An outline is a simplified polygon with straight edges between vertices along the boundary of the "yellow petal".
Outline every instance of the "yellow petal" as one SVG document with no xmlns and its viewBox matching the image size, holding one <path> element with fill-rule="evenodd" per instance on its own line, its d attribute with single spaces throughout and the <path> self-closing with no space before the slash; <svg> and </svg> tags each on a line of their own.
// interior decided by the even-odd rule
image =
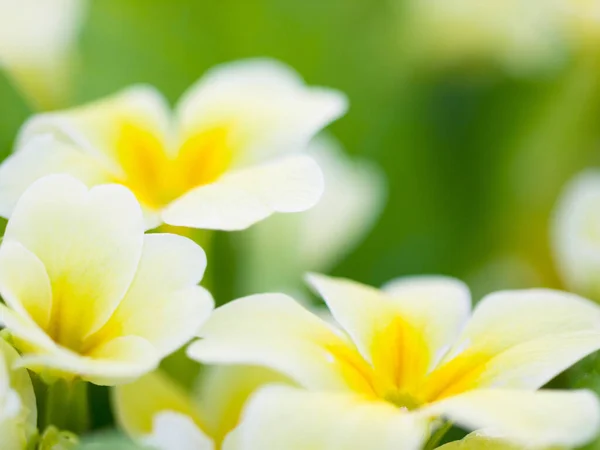
<svg viewBox="0 0 600 450">
<path fill-rule="evenodd" d="M 470 322 L 443 364 L 431 374 L 427 384 L 423 389 L 426 397 L 431 400 L 452 395 L 478 387 L 496 387 L 538 389 L 564 370 L 588 354 L 600 348 L 600 307 L 591 302 L 571 294 L 556 291 L 536 290 L 508 291 L 491 294 L 479 303 Z"/>
<path fill-rule="evenodd" d="M 86 340 L 86 345 L 92 347 L 102 341 L 124 335 L 134 335 L 142 337 L 151 342 L 160 356 L 166 356 L 190 340 L 197 332 L 212 310 L 213 300 L 209 293 L 197 284 L 202 278 L 206 265 L 206 257 L 203 249 L 189 239 L 177 235 L 167 234 L 149 234 L 144 237 L 144 245 L 141 259 L 131 286 L 110 319 L 98 333 Z"/>
<path fill-rule="evenodd" d="M 98 330 L 109 318 L 128 289 L 137 268 L 143 245 L 143 221 L 139 205 L 131 193 L 121 186 L 113 185 L 98 186 L 89 190 L 79 181 L 67 175 L 51 175 L 39 180 L 30 187 L 20 199 L 7 227 L 5 238 L 20 243 L 39 258 L 46 268 L 52 288 L 52 311 L 48 333 L 58 342 L 64 346 L 77 350 L 86 336 Z"/>
<path fill-rule="evenodd" d="M 34 254 L 18 243 L 5 239 L 0 246 L 0 292 L 5 302 L 23 318 L 29 317 L 40 327 L 44 329 L 48 328 L 52 307 L 52 295 L 50 281 L 44 265 Z"/>
<path fill-rule="evenodd" d="M 477 390 L 443 400 L 426 408 L 425 413 L 444 416 L 457 425 L 467 429 L 484 429 L 486 434 L 500 436 L 511 443 L 541 447 L 557 445 L 571 447 L 576 447 L 587 443 L 598 433 L 600 426 L 600 406 L 595 395 L 589 391 L 540 391 L 534 392 L 515 390 L 493 389 L 495 390 Z"/>
<path fill-rule="evenodd" d="M 322 128 L 345 112 L 347 103 L 343 94 L 333 90 L 306 87 L 300 78 L 292 69 L 277 61 L 255 59 L 226 64 L 212 69 L 184 94 L 177 108 L 183 141 L 208 128 L 224 125 L 231 127 L 229 141 L 235 152 L 234 157 L 238 166 L 258 162 L 278 154 L 292 152 L 303 149 L 313 136 Z"/>
<path fill-rule="evenodd" d="M 427 433 L 428 421 L 416 415 L 404 412 L 385 402 L 370 402 L 361 397 L 350 394 L 307 392 L 286 387 L 274 386 L 262 389 L 252 398 L 243 415 L 242 423 L 234 434 L 239 450 L 251 450 L 259 448 L 263 450 L 359 450 L 368 448 L 386 450 L 420 450 Z"/>
<path fill-rule="evenodd" d="M 282 372 L 302 385 L 318 389 L 346 390 L 350 389 L 373 393 L 370 383 L 368 366 L 345 338 L 321 319 L 304 309 L 292 299 L 282 294 L 260 294 L 239 299 L 217 309 L 200 331 L 200 339 L 188 347 L 188 356 L 203 363 L 260 365 Z"/>
<path fill-rule="evenodd" d="M 188 394 L 159 370 L 145 375 L 132 383 L 115 387 L 112 391 L 112 401 L 118 423 L 131 437 L 138 438 L 152 432 L 156 415 L 164 411 L 178 412 L 193 419 L 198 426 L 201 422 L 199 411 L 191 401 Z"/>
<path fill-rule="evenodd" d="M 533 447 L 529 445 L 521 445 L 509 443 L 499 437 L 489 437 L 476 432 L 468 435 L 461 440 L 452 442 L 439 447 L 439 450 L 520 450 L 560 450 L 560 447 Z"/>
<path fill-rule="evenodd" d="M 239 170 L 226 175 L 214 183 L 196 188 L 171 203 L 162 214 L 163 221 L 172 225 L 207 229 L 238 230 L 244 229 L 276 212 L 299 212 L 310 208 L 316 204 L 323 191 L 323 181 L 321 172 L 315 161 L 305 155 L 287 157 L 279 161 Z"/>
</svg>

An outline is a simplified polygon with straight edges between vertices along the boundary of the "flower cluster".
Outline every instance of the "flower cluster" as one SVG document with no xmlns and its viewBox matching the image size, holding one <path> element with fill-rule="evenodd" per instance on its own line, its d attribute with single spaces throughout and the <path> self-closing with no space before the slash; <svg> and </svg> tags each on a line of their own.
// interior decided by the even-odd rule
<svg viewBox="0 0 600 450">
<path fill-rule="evenodd" d="M 0 214 L 9 219 L 0 248 L 0 323 L 4 329 L 0 345 L 0 445 L 1 449 L 69 448 L 75 438 L 58 430 L 82 432 L 87 428 L 74 408 L 86 399 L 78 395 L 82 383 L 110 386 L 114 414 L 123 431 L 135 442 L 162 450 L 350 450 L 435 449 L 452 425 L 474 433 L 442 448 L 545 448 L 581 446 L 595 437 L 600 427 L 600 403 L 593 392 L 544 389 L 552 379 L 584 357 L 600 349 L 600 306 L 575 294 L 545 289 L 495 292 L 484 297 L 471 312 L 471 293 L 463 281 L 441 276 L 399 278 L 378 289 L 349 280 L 314 274 L 307 275 L 308 284 L 325 300 L 328 312 L 311 310 L 282 293 L 256 293 L 216 308 L 209 290 L 200 286 L 208 260 L 190 229 L 234 231 L 257 224 L 246 247 L 249 273 L 270 273 L 270 283 L 297 292 L 296 277 L 308 269 L 325 271 L 372 223 L 384 198 L 385 184 L 377 168 L 348 160 L 330 139 L 314 136 L 346 111 L 346 98 L 335 90 L 308 87 L 291 69 L 275 61 L 253 60 L 225 65 L 212 70 L 186 92 L 172 113 L 156 89 L 138 85 L 110 97 L 73 109 L 35 115 L 21 129 L 14 152 L 0 167 Z M 595 177 L 580 180 L 557 216 L 557 251 L 570 288 L 592 296 L 598 267 L 595 204 L 600 197 Z M 168 356 L 183 364 L 204 363 L 195 396 L 160 363 Z M 267 218 L 276 213 L 298 213 L 312 208 L 324 196 L 321 204 L 305 215 Z M 248 292 L 269 283 L 248 282 Z M 288 271 L 285 258 L 295 260 Z M 177 351 L 194 339 L 184 353 Z"/>
</svg>

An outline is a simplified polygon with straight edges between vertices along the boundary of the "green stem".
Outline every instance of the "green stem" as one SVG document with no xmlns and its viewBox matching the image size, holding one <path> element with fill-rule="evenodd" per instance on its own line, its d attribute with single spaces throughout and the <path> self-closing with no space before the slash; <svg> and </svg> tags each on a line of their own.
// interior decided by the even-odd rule
<svg viewBox="0 0 600 450">
<path fill-rule="evenodd" d="M 78 380 L 72 381 L 59 380 L 47 387 L 44 412 L 42 418 L 42 430 L 50 426 L 54 426 L 61 430 L 67 430 L 79 434 L 85 431 L 89 428 L 89 417 L 87 383 Z"/>
<path fill-rule="evenodd" d="M 444 436 L 450 430 L 452 426 L 452 422 L 445 422 L 440 426 L 430 438 L 427 442 L 423 448 L 423 450 L 432 450 L 436 448 L 439 444 Z"/>
</svg>

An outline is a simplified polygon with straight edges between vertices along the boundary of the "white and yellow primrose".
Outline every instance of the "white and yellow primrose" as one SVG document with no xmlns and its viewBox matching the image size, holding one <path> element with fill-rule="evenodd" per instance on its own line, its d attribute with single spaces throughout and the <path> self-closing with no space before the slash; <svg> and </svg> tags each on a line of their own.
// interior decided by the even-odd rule
<svg viewBox="0 0 600 450">
<path fill-rule="evenodd" d="M 20 198 L 8 223 L 0 248 L 0 293 L 6 304 L 0 304 L 0 324 L 10 332 L 15 345 L 22 355 L 19 365 L 52 377 L 71 379 L 79 377 L 94 383 L 112 385 L 133 379 L 155 368 L 161 359 L 183 345 L 193 336 L 212 310 L 213 302 L 209 293 L 197 284 L 202 278 L 206 264 L 205 252 L 190 239 L 170 234 L 144 234 L 144 223 L 141 208 L 129 190 L 119 185 L 104 185 L 88 189 L 83 183 L 68 175 L 51 175 L 38 180 Z"/>
<path fill-rule="evenodd" d="M 570 290 L 589 297 L 600 302 L 600 280 L 598 276 L 600 269 L 600 172 L 589 170 L 580 174 L 568 183 L 561 197 L 557 203 L 552 224 L 552 244 L 557 268 L 564 284 Z"/>
<path fill-rule="evenodd" d="M 208 376 L 202 376 L 199 383 L 199 392 L 191 394 L 186 392 L 166 375 L 159 371 L 148 374 L 132 383 L 119 386 L 112 390 L 112 402 L 118 424 L 133 440 L 160 450 L 198 450 L 233 449 L 233 443 L 228 435 L 237 426 L 241 411 L 248 397 L 261 384 L 267 382 L 284 382 L 286 377 L 264 368 L 240 366 L 238 370 L 211 370 Z"/>
<path fill-rule="evenodd" d="M 296 212 L 308 209 L 318 202 L 323 190 L 322 174 L 316 162 L 303 152 L 307 143 L 320 129 L 345 112 L 347 99 L 339 92 L 321 88 L 308 88 L 292 70 L 276 61 L 252 60 L 224 65 L 210 71 L 184 94 L 173 114 L 158 91 L 146 86 L 135 86 L 106 99 L 75 109 L 35 116 L 22 128 L 14 154 L 0 167 L 0 215 L 9 217 L 17 199 L 29 184 L 45 173 L 70 173 L 90 186 L 109 182 L 124 184 L 134 193 L 144 209 L 147 229 L 163 223 L 194 228 L 232 230 L 244 229 L 276 212 Z"/>
<path fill-rule="evenodd" d="M 31 381 L 27 369 L 14 367 L 20 356 L 4 339 L 0 338 L 0 442 L 2 450 L 25 450 L 31 441 L 35 439 L 37 428 L 37 410 L 35 397 Z"/>
<path fill-rule="evenodd" d="M 282 294 L 264 294 L 242 298 L 217 309 L 201 330 L 201 339 L 189 346 L 188 353 L 194 360 L 216 364 L 259 364 L 282 372 L 304 387 L 267 386 L 256 393 L 245 409 L 241 424 L 234 433 L 238 448 L 267 450 L 334 449 L 419 449 L 432 434 L 446 423 L 505 437 L 507 442 L 537 446 L 557 445 L 576 446 L 593 439 L 600 425 L 600 407 L 593 392 L 537 390 L 576 361 L 600 348 L 600 307 L 572 294 L 548 290 L 501 291 L 485 297 L 470 315 L 470 293 L 462 282 L 444 277 L 420 277 L 395 280 L 380 290 L 346 280 L 313 275 L 308 280 L 324 298 L 339 326 L 332 326 Z"/>
</svg>

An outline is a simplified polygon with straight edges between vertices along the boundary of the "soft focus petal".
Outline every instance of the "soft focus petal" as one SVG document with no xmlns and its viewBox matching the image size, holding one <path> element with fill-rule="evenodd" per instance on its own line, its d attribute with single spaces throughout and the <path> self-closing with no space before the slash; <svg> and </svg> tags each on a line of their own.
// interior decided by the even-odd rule
<svg viewBox="0 0 600 450">
<path fill-rule="evenodd" d="M 238 424 L 242 410 L 251 394 L 260 387 L 266 384 L 279 383 L 286 383 L 293 384 L 291 380 L 279 373 L 263 367 L 253 366 L 212 366 L 203 368 L 198 384 L 198 396 L 205 421 L 205 428 L 217 443 L 222 442 L 225 437 Z"/>
<path fill-rule="evenodd" d="M 297 304 L 293 299 L 281 294 L 261 294 L 242 298 L 218 308 L 200 331 L 201 340 L 195 342 L 187 349 L 190 357 L 203 363 L 260 365 L 282 372 L 308 388 L 343 390 L 354 388 L 368 390 L 362 371 L 368 369 L 360 357 L 346 340 L 323 321 Z"/>
<path fill-rule="evenodd" d="M 275 162 L 244 169 L 226 175 L 215 183 L 199 187 L 189 192 L 169 205 L 162 215 L 164 222 L 173 225 L 207 229 L 238 230 L 244 229 L 276 212 L 286 213 L 303 211 L 315 205 L 323 192 L 323 181 L 320 169 L 310 157 L 298 155 L 285 158 Z"/>
<path fill-rule="evenodd" d="M 112 96 L 87 105 L 59 112 L 36 115 L 26 123 L 20 132 L 17 148 L 25 144 L 34 136 L 50 134 L 60 141 L 75 146 L 94 159 L 96 163 L 116 177 L 123 176 L 122 169 L 126 150 L 130 152 L 137 151 L 146 153 L 138 155 L 129 155 L 149 158 L 155 156 L 154 152 L 165 151 L 161 145 L 146 145 L 155 142 L 169 142 L 170 132 L 169 110 L 165 100 L 154 88 L 142 85 L 128 88 Z"/>
<path fill-rule="evenodd" d="M 564 370 L 585 356 L 600 348 L 600 308 L 591 302 L 571 294 L 551 290 L 534 289 L 530 290 L 498 292 L 485 297 L 478 305 L 469 324 L 442 366 L 433 373 L 425 389 L 427 398 L 440 398 L 478 387 L 496 387 L 538 389 Z"/>
<path fill-rule="evenodd" d="M 183 391 L 177 384 L 160 371 L 156 371 L 140 378 L 132 383 L 115 387 L 112 391 L 112 403 L 119 426 L 130 436 L 136 439 L 151 433 L 155 425 L 156 416 L 161 412 L 165 411 L 176 412 L 191 418 L 200 425 L 199 411 L 192 403 L 188 394 Z"/>
<path fill-rule="evenodd" d="M 18 363 L 18 367 L 25 367 L 36 372 L 47 372 L 67 379 L 78 377 L 99 385 L 114 385 L 129 382 L 154 369 L 159 362 L 159 358 L 151 344 L 142 338 L 135 336 L 124 336 L 107 342 L 97 348 L 87 356 L 83 356 L 64 349 L 57 349 L 51 353 L 24 355 Z"/>
<path fill-rule="evenodd" d="M 435 403 L 427 408 L 427 412 L 436 415 L 442 415 L 459 426 L 469 429 L 483 429 L 486 433 L 503 436 L 509 442 L 536 447 L 556 445 L 575 447 L 589 442 L 598 432 L 600 425 L 600 407 L 595 395 L 588 391 L 540 391 L 536 392 L 504 390 L 476 390 Z"/>
<path fill-rule="evenodd" d="M 48 326 L 52 309 L 52 294 L 50 281 L 43 263 L 31 252 L 17 242 L 6 240 L 0 245 L 0 292 L 5 302 L 21 317 L 25 320 L 29 318 L 35 322 L 38 326 L 44 329 Z"/>
<path fill-rule="evenodd" d="M 144 443 L 158 450 L 215 450 L 214 442 L 187 416 L 179 413 L 168 411 L 159 413 L 155 416 L 152 434 L 143 439 Z"/>
<path fill-rule="evenodd" d="M 381 450 L 419 450 L 427 432 L 427 420 L 421 420 L 415 415 L 404 412 L 385 402 L 369 402 L 358 396 L 346 394 L 307 392 L 290 388 L 275 386 L 262 389 L 252 398 L 243 415 L 242 423 L 235 433 L 236 442 L 240 450 L 252 450 L 258 448 L 262 450 L 355 450 L 371 448 Z"/>
<path fill-rule="evenodd" d="M 17 201 L 26 189 L 36 180 L 46 175 L 53 174 L 69 174 L 77 178 L 89 186 L 110 182 L 110 177 L 94 159 L 90 157 L 75 146 L 61 142 L 51 135 L 40 135 L 32 138 L 22 145 L 17 152 L 7 158 L 0 166 L 0 216 L 8 218 L 12 212 Z"/>
<path fill-rule="evenodd" d="M 123 335 L 134 335 L 143 337 L 153 344 L 159 355 L 165 356 L 183 345 L 195 335 L 212 310 L 213 302 L 211 295 L 203 288 L 197 285 L 203 275 L 206 265 L 206 257 L 204 251 L 190 239 L 172 234 L 149 234 L 144 237 L 144 246 L 135 277 L 127 293 L 110 319 L 96 335 L 89 337 L 90 344 Z"/>
<path fill-rule="evenodd" d="M 280 153 L 301 150 L 320 129 L 343 114 L 347 107 L 345 96 L 337 91 L 320 88 L 308 88 L 291 68 L 275 61 L 255 59 L 227 64 L 212 69 L 194 86 L 190 88 L 179 103 L 178 112 L 183 140 L 215 125 L 231 127 L 230 143 L 237 152 L 235 156 L 238 164 L 244 165 L 261 161 Z"/>
<path fill-rule="evenodd" d="M 461 440 L 451 442 L 440 447 L 439 450 L 523 450 L 558 450 L 563 447 L 536 447 L 528 445 L 522 445 L 509 443 L 505 440 L 498 437 L 490 437 L 477 432 L 468 435 Z"/>
<path fill-rule="evenodd" d="M 552 231 L 552 242 L 557 266 L 564 281 L 568 288 L 582 295 L 589 296 L 596 300 L 600 300 L 600 283 L 597 275 L 600 271 L 600 171 L 587 171 L 578 176 L 568 184 L 555 210 Z"/>
<path fill-rule="evenodd" d="M 87 335 L 96 331 L 107 321 L 128 289 L 137 268 L 143 244 L 143 221 L 139 205 L 131 193 L 121 186 L 113 185 L 99 186 L 89 190 L 79 181 L 67 175 L 52 175 L 35 182 L 21 198 L 6 229 L 5 239 L 19 242 L 42 261 L 51 281 L 53 298 L 52 321 L 54 325 L 60 324 L 60 330 L 50 330 L 57 335 L 53 338 L 68 347 L 78 347 Z"/>
</svg>

